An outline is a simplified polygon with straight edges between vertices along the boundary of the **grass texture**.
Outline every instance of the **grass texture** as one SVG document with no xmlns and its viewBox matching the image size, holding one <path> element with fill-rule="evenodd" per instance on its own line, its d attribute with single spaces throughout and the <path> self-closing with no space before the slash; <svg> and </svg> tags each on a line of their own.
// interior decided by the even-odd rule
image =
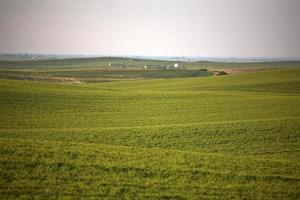
<svg viewBox="0 0 300 200">
<path fill-rule="evenodd" d="M 0 79 L 0 196 L 4 199 L 182 199 L 300 199 L 300 69 L 285 69 L 224 76 L 186 78 L 154 80 L 145 80 L 99 83 L 77 84 L 78 85 Z"/>
</svg>

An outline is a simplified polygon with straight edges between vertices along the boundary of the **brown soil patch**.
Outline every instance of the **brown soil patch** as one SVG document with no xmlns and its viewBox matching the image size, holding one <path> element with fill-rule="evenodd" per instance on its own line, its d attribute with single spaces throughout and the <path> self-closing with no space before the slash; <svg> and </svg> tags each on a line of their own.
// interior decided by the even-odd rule
<svg viewBox="0 0 300 200">
<path fill-rule="evenodd" d="M 222 68 L 214 69 L 213 71 L 217 73 L 222 71 L 228 74 L 236 74 L 241 73 L 252 72 L 261 71 L 270 70 L 274 68 L 240 68 L 236 67 L 234 68 Z"/>
</svg>

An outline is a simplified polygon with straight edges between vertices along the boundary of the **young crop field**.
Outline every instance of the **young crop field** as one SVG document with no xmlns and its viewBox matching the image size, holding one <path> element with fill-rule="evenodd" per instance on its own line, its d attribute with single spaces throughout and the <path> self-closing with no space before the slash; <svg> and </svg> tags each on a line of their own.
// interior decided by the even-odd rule
<svg viewBox="0 0 300 200">
<path fill-rule="evenodd" d="M 184 199 L 300 199 L 300 68 L 271 70 L 222 76 L 193 77 L 189 74 L 180 78 L 142 80 L 120 81 L 101 83 L 64 84 L 47 82 L 0 79 L 0 199 Z M 65 77 L 67 72 L 58 70 L 52 75 Z M 79 71 L 72 70 L 71 77 L 80 75 Z M 127 72 L 132 76 L 139 72 L 134 71 Z M 50 61 L 40 61 L 51 65 Z"/>
</svg>

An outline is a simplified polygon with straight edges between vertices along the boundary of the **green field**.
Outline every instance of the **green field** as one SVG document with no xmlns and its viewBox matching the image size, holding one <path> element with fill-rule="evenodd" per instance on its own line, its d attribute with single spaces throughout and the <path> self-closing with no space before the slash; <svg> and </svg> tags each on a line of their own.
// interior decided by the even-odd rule
<svg viewBox="0 0 300 200">
<path fill-rule="evenodd" d="M 201 61 L 193 62 L 171 61 L 148 60 L 144 59 L 136 59 L 116 57 L 101 57 L 99 58 L 77 58 L 67 59 L 45 60 L 10 61 L 0 61 L 0 78 L 23 80 L 27 80 L 61 82 L 106 82 L 124 80 L 156 79 L 198 77 L 215 75 L 215 71 L 222 71 L 225 69 L 243 70 L 282 69 L 282 68 L 291 69 L 300 67 L 300 61 L 256 62 L 248 62 L 244 63 L 232 62 L 215 62 Z M 162 70 L 158 68 L 166 66 L 172 66 L 176 63 L 179 65 L 181 69 L 173 70 Z M 145 64 L 147 66 L 156 66 L 151 69 L 144 69 Z M 110 62 L 113 67 L 108 67 Z M 69 79 L 71 78 L 75 78 L 77 80 Z"/>
<path fill-rule="evenodd" d="M 93 58 L 74 58 L 66 59 L 44 60 L 11 61 L 0 60 L 0 69 L 26 69 L 45 70 L 54 68 L 58 70 L 71 69 L 82 69 L 82 67 L 89 68 L 98 68 L 107 67 L 109 62 L 114 63 L 123 63 L 129 68 L 137 68 L 139 69 L 145 65 L 164 65 L 177 63 L 186 67 L 190 69 L 209 68 L 238 67 L 265 67 L 270 68 L 293 67 L 300 67 L 300 61 L 282 61 L 250 62 L 221 62 L 199 61 L 190 62 L 176 61 L 163 61 L 159 60 L 139 59 L 128 58 L 118 57 L 97 57 Z"/>
<path fill-rule="evenodd" d="M 77 199 L 81 198 L 86 199 L 300 199 L 300 68 L 289 68 L 222 76 L 194 77 L 178 76 L 182 78 L 140 80 L 97 83 L 67 84 L 31 81 L 0 79 L 0 195 L 1 199 Z M 23 63 L 9 67 L 2 62 L 1 72 L 14 69 L 20 73 L 43 73 L 47 70 L 56 75 L 69 68 L 43 64 L 50 61 L 39 61 L 44 68 L 37 64 L 35 68 Z M 72 75 L 78 77 L 79 71 Z"/>
</svg>

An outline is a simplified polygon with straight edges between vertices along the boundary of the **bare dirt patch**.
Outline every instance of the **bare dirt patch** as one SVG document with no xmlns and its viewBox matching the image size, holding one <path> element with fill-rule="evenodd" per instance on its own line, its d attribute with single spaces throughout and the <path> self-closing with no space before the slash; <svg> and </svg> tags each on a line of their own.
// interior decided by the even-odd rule
<svg viewBox="0 0 300 200">
<path fill-rule="evenodd" d="M 220 72 L 222 76 L 223 75 L 225 75 L 221 72 L 224 72 L 227 74 L 235 74 L 242 73 L 253 72 L 260 71 L 271 70 L 275 68 L 248 68 L 242 67 L 240 68 L 237 67 L 233 68 L 220 68 L 211 70 L 216 74 L 213 75 L 220 75 Z"/>
</svg>

